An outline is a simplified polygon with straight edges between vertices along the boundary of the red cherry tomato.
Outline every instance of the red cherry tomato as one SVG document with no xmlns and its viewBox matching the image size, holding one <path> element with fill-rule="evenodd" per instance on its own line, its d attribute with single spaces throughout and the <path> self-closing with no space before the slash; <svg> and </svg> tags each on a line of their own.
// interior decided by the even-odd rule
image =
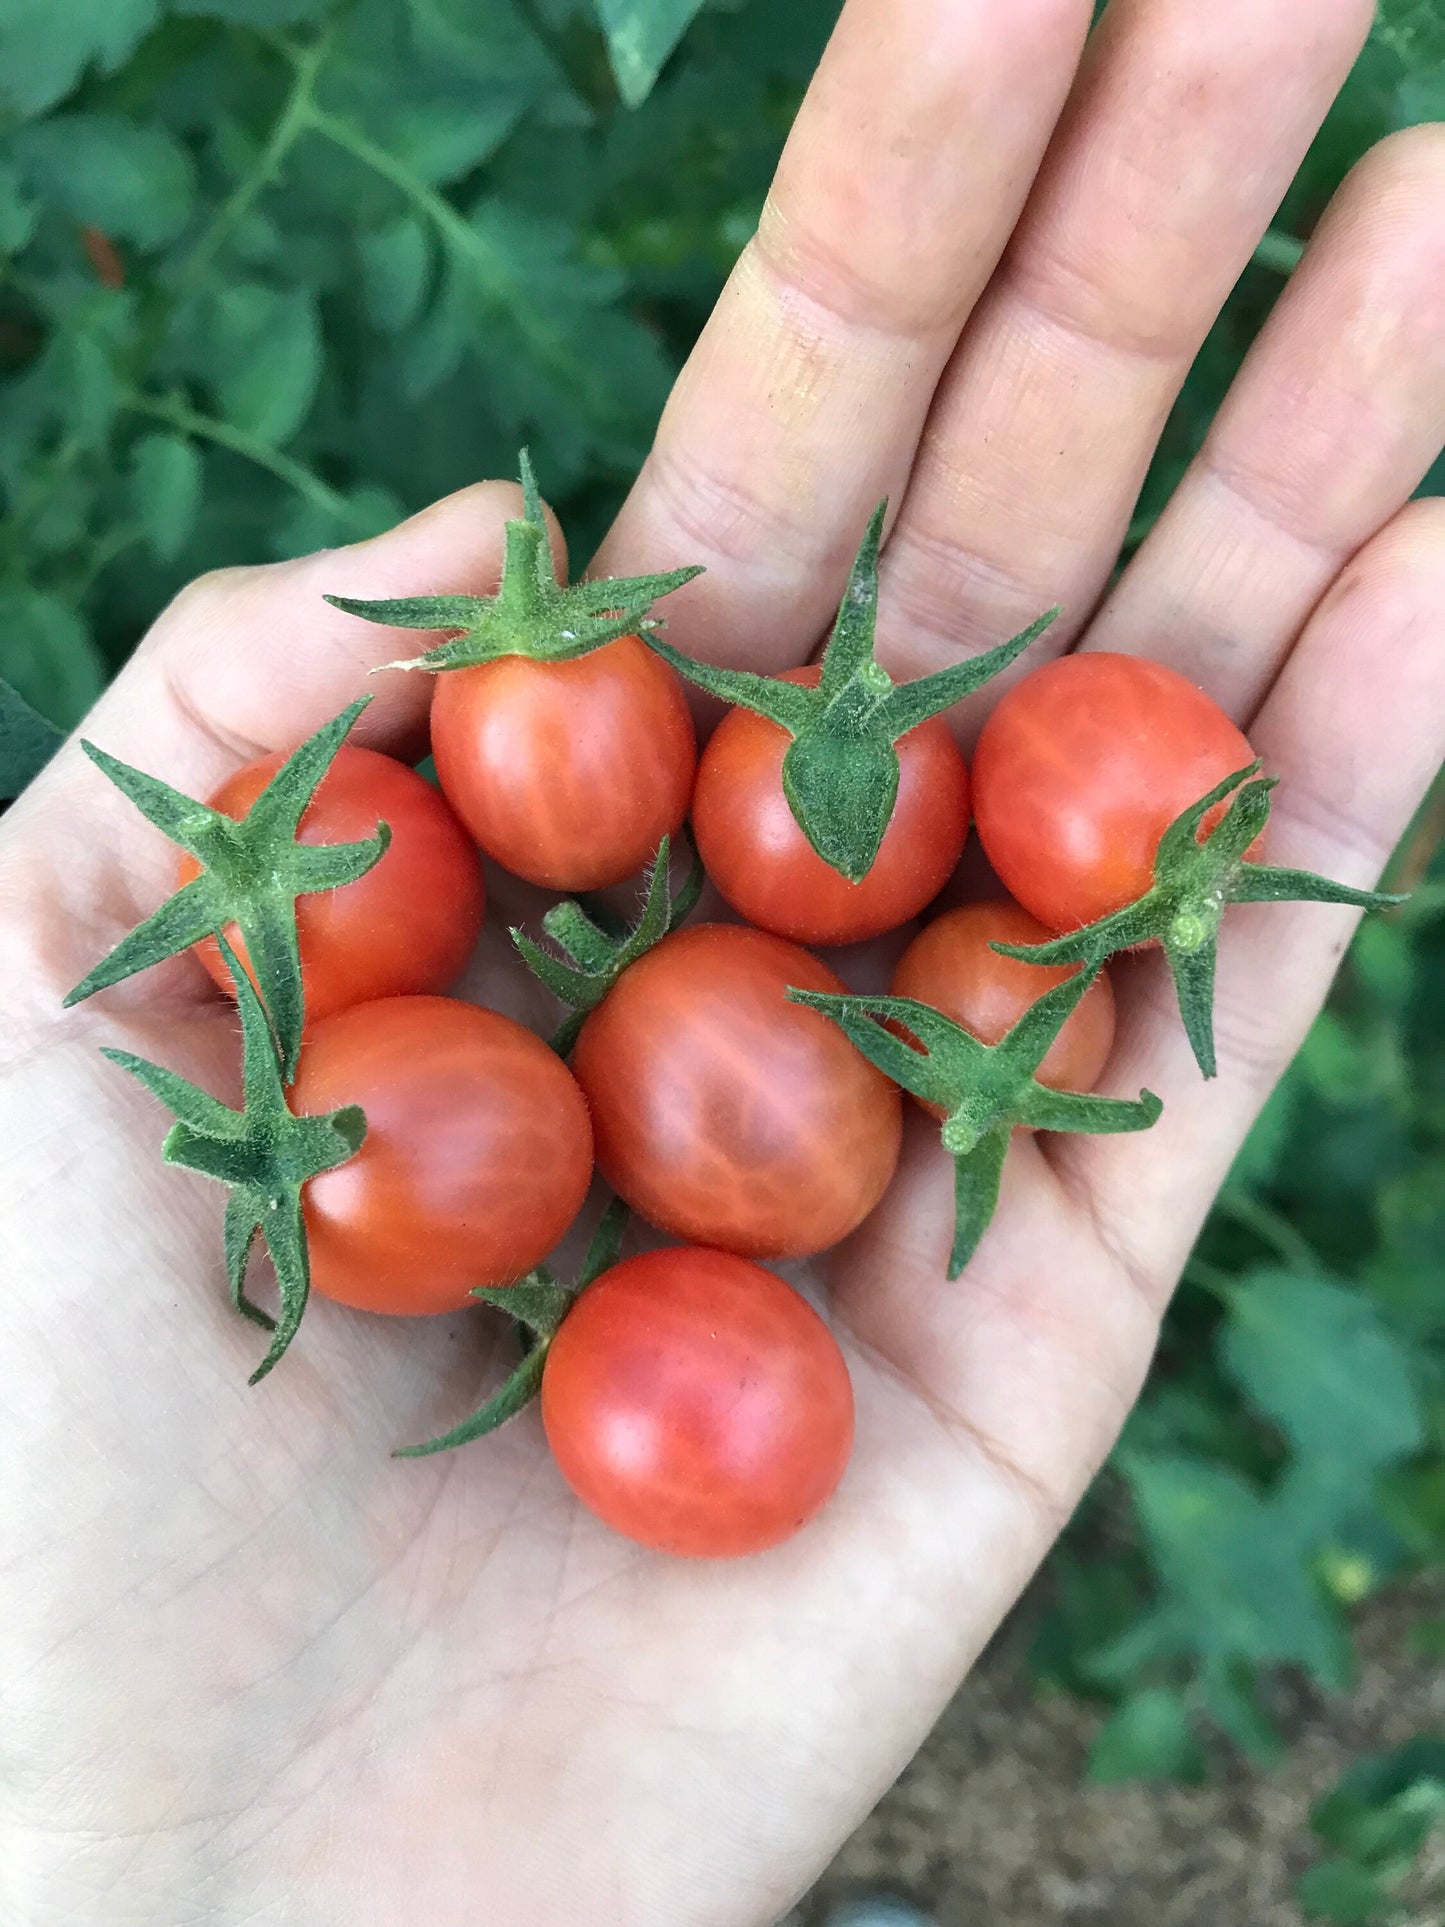
<svg viewBox="0 0 1445 1927">
<path fill-rule="evenodd" d="M 723 718 L 701 756 L 693 805 L 693 829 L 704 865 L 723 897 L 740 915 L 761 928 L 806 944 L 839 944 L 871 938 L 908 921 L 935 897 L 959 862 L 969 823 L 969 782 L 965 762 L 942 718 L 931 718 L 899 739 L 900 782 L 894 812 L 870 871 L 858 884 L 851 883 L 816 854 L 793 816 L 782 787 L 781 768 L 790 738 L 777 723 L 736 707 Z M 822 670 L 816 665 L 789 672 L 782 680 L 816 686 Z"/>
<path fill-rule="evenodd" d="M 674 671 L 634 636 L 626 636 L 572 662 L 545 662 L 513 656 L 437 676 L 431 711 L 432 747 L 442 788 L 482 849 L 513 875 L 548 888 L 569 892 L 594 889 L 626 879 L 648 863 L 663 835 L 677 832 L 687 812 L 695 770 L 695 737 L 688 705 Z"/>
<path fill-rule="evenodd" d="M 623 1261 L 585 1290 L 552 1343 L 542 1378 L 541 1411 L 548 1442 L 564 1478 L 584 1504 L 617 1532 L 655 1549 L 703 1557 L 736 1557 L 779 1544 L 812 1518 L 836 1489 L 850 1456 L 854 1420 L 851 1384 L 844 1359 L 826 1325 L 797 1292 L 757 1264 L 716 1250 L 673 1247 Z"/>
<path fill-rule="evenodd" d="M 743 926 L 697 925 L 672 934 L 627 969 L 581 1029 L 573 1069 L 591 1105 L 600 1171 L 630 1206 L 671 1234 L 752 1257 L 803 1255 L 827 1248 L 852 1231 L 876 1204 L 895 1170 L 901 1131 L 900 1095 L 825 1016 L 785 1000 L 787 986 L 839 992 L 842 983 L 813 956 L 781 939 Z"/>
<path fill-rule="evenodd" d="M 592 1144 L 585 1099 L 563 1062 L 530 1031 L 493 1011 L 445 998 L 399 997 L 350 1008 L 308 1027 L 289 1103 L 297 1115 L 319 1114 L 357 1103 L 367 1115 L 366 1139 L 349 1163 L 310 1179 L 303 1194 L 313 1288 L 327 1297 L 369 1311 L 406 1315 L 442 1312 L 463 1307 L 473 1286 L 511 1283 L 538 1264 L 564 1234 L 582 1205 L 592 1174 Z"/>
<path fill-rule="evenodd" d="M 995 1045 L 1041 995 L 1074 974 L 1074 966 L 1042 967 L 1000 955 L 990 947 L 995 940 L 1019 945 L 1046 942 L 1052 933 L 1018 905 L 1003 899 L 979 902 L 947 911 L 927 925 L 910 944 L 895 969 L 889 991 L 933 1006 L 987 1044 Z M 1098 976 L 1062 1027 L 1036 1074 L 1041 1082 L 1055 1089 L 1086 1092 L 1094 1087 L 1108 1059 L 1115 1031 L 1115 1003 L 1107 974 Z M 938 1107 L 924 1105 L 940 1117 L 946 1114 Z"/>
<path fill-rule="evenodd" d="M 1247 739 L 1211 698 L 1176 671 L 1143 658 L 1099 651 L 1062 657 L 1030 673 L 1002 698 L 981 732 L 973 764 L 975 818 L 985 853 L 1007 890 L 1054 933 L 1076 928 L 1126 906 L 1150 888 L 1159 837 L 1177 816 L 1223 779 L 1254 760 Z"/>
<path fill-rule="evenodd" d="M 411 768 L 381 753 L 343 743 L 300 821 L 299 840 L 304 843 L 350 842 L 373 836 L 379 820 L 390 825 L 391 845 L 368 873 L 339 889 L 309 894 L 297 899 L 297 923 L 307 1017 L 314 1020 L 350 1006 L 388 996 L 444 990 L 457 978 L 473 951 L 483 920 L 484 886 L 476 853 L 444 797 Z M 286 759 L 278 753 L 244 766 L 209 799 L 211 808 L 240 819 Z M 213 938 L 195 947 L 210 976 L 229 994 L 232 982 Z M 232 926 L 226 936 L 254 981 L 241 934 Z M 180 883 L 190 882 L 200 867 L 188 854 L 177 866 Z"/>
</svg>

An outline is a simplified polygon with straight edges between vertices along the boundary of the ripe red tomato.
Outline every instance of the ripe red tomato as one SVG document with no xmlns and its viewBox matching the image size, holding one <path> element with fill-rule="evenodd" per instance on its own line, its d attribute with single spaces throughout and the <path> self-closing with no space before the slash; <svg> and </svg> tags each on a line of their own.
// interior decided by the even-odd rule
<svg viewBox="0 0 1445 1927">
<path fill-rule="evenodd" d="M 584 1504 L 616 1531 L 651 1548 L 702 1557 L 737 1557 L 778 1544 L 801 1528 L 833 1494 L 847 1465 L 853 1437 L 853 1396 L 845 1361 L 828 1328 L 802 1297 L 772 1273 L 744 1259 L 715 1250 L 673 1247 L 626 1260 L 586 1288 L 553 1340 L 542 1378 L 541 1407 L 548 1442 L 564 1478 Z"/>
<path fill-rule="evenodd" d="M 894 811 L 871 870 L 854 885 L 817 856 L 795 819 L 782 788 L 781 769 L 790 738 L 779 725 L 746 709 L 734 708 L 722 720 L 701 756 L 693 802 L 693 827 L 703 864 L 725 900 L 756 926 L 805 944 L 839 944 L 875 937 L 913 917 L 936 896 L 958 863 L 970 821 L 967 765 L 943 719 L 931 718 L 899 739 L 900 782 Z M 789 672 L 782 680 L 816 686 L 822 671 L 815 665 Z"/>
<path fill-rule="evenodd" d="M 901 1103 L 896 1087 L 863 1058 L 829 1018 L 785 1000 L 787 986 L 839 992 L 843 984 L 809 952 L 743 925 L 698 925 L 673 933 L 626 970 L 581 1029 L 573 1068 L 591 1106 L 599 1167 L 615 1191 L 651 1222 L 677 1236 L 753 1257 L 799 1256 L 827 1248 L 852 1231 L 878 1202 L 895 1169 L 901 1132 Z"/>
<path fill-rule="evenodd" d="M 1000 898 L 951 909 L 928 924 L 907 948 L 894 971 L 890 991 L 936 1008 L 989 1046 L 998 1042 L 1041 995 L 1074 974 L 1075 966 L 1043 967 L 1003 956 L 990 948 L 995 940 L 1021 945 L 1045 942 L 1052 933 L 1015 903 Z M 1065 1022 L 1038 1070 L 1038 1080 L 1054 1089 L 1087 1092 L 1096 1084 L 1110 1053 L 1115 1029 L 1115 1002 L 1107 974 L 1101 973 Z M 940 1107 L 924 1105 L 941 1117 Z"/>
<path fill-rule="evenodd" d="M 308 1021 L 385 996 L 445 990 L 456 979 L 472 954 L 483 920 L 484 885 L 475 850 L 442 795 L 411 768 L 381 753 L 343 743 L 301 820 L 298 839 L 304 843 L 351 842 L 372 836 L 380 819 L 392 829 L 391 845 L 368 873 L 339 889 L 309 894 L 297 899 L 297 925 Z M 286 759 L 279 753 L 244 766 L 209 799 L 210 807 L 240 819 Z M 210 976 L 229 994 L 232 982 L 213 938 L 195 947 Z M 241 963 L 255 979 L 238 929 L 226 933 Z M 200 866 L 187 854 L 178 865 L 179 882 L 190 882 Z"/>
<path fill-rule="evenodd" d="M 973 764 L 975 820 L 986 855 L 1007 890 L 1053 932 L 1067 932 L 1123 907 L 1150 889 L 1159 836 L 1184 809 L 1254 757 L 1246 738 L 1211 698 L 1176 671 L 1143 658 L 1103 652 L 1084 652 L 1060 658 L 1033 671 L 1003 696 L 981 732 Z"/>
<path fill-rule="evenodd" d="M 676 833 L 686 816 L 695 770 L 695 737 L 689 708 L 675 673 L 636 636 L 626 636 L 574 661 L 552 662 L 512 657 L 438 675 L 431 710 L 432 747 L 442 788 L 484 852 L 517 877 L 548 888 L 569 892 L 599 888 L 628 878 L 651 859 L 663 835 Z"/>
<path fill-rule="evenodd" d="M 303 1194 L 313 1289 L 328 1297 L 365 1310 L 407 1315 L 448 1311 L 465 1306 L 472 1286 L 512 1283 L 540 1262 L 568 1229 L 584 1200 L 592 1172 L 592 1144 L 585 1099 L 563 1062 L 534 1034 L 496 1012 L 446 998 L 401 997 L 353 1007 L 307 1027 L 289 1103 L 297 1115 L 320 1114 L 358 1103 L 368 1118 L 365 1141 L 350 1162 L 310 1179 Z"/>
</svg>

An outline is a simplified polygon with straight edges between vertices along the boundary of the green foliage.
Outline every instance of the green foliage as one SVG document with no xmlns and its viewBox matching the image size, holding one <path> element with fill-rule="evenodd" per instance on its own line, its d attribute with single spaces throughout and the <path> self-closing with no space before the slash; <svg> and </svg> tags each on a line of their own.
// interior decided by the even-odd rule
<svg viewBox="0 0 1445 1927">
<path fill-rule="evenodd" d="M 0 28 L 0 672 L 42 717 L 69 728 L 174 590 L 200 570 L 358 538 L 479 475 L 511 473 L 518 445 L 529 444 L 579 557 L 602 531 L 649 440 L 667 388 L 755 221 L 782 139 L 838 6 L 831 0 L 162 0 L 5 0 Z M 1348 1676 L 1347 1606 L 1390 1578 L 1445 1559 L 1445 1015 L 1445 870 L 1428 864 L 1445 824 L 1437 804 L 1398 866 L 1416 901 L 1362 930 L 1333 1003 L 1245 1148 L 1166 1328 L 1158 1367 L 1121 1447 L 1055 1561 L 1057 1604 L 1037 1649 L 1047 1676 L 1113 1704 L 1092 1761 L 1095 1778 L 1197 1772 L 1202 1728 L 1270 1758 L 1269 1673 L 1283 1664 L 1335 1685 Z M 1130 541 L 1142 538 L 1190 458 L 1330 193 L 1374 140 L 1445 110 L 1445 19 L 1436 0 L 1385 0 L 1374 36 L 1185 384 L 1142 496 Z M 1349 1842 L 1311 1874 L 1314 1906 L 1362 1907 L 1381 1869 Z M 55 739 L 0 691 L 0 773 L 23 782 Z"/>
<path fill-rule="evenodd" d="M 1317 1804 L 1312 1815 L 1313 1830 L 1334 1852 L 1308 1869 L 1297 1883 L 1297 1896 L 1306 1918 L 1340 1923 L 1381 1924 L 1398 1918 L 1399 1896 L 1431 1834 L 1445 1822 L 1445 1738 L 1423 1734 L 1384 1754 L 1360 1760 L 1347 1772 L 1334 1791 Z"/>
</svg>

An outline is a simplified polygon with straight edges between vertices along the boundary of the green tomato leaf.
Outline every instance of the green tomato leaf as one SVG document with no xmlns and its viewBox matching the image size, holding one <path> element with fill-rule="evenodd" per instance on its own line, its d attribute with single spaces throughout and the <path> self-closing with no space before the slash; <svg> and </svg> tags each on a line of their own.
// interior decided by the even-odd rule
<svg viewBox="0 0 1445 1927">
<path fill-rule="evenodd" d="M 1423 1425 L 1409 1351 L 1362 1293 L 1315 1278 L 1265 1270 L 1248 1275 L 1229 1299 L 1229 1317 L 1220 1340 L 1220 1363 L 1247 1398 L 1286 1434 L 1297 1454 L 1344 1463 L 1366 1487 L 1378 1469 L 1415 1451 L 1423 1441 Z"/>
<path fill-rule="evenodd" d="M 1389 1905 L 1389 1893 L 1377 1878 L 1365 1868 L 1347 1860 L 1328 1860 L 1308 1869 L 1296 1882 L 1296 1895 L 1306 1919 L 1339 1923 L 1341 1927 L 1365 1927 L 1383 1920 Z"/>
<path fill-rule="evenodd" d="M 361 239 L 359 243 L 368 311 L 377 328 L 392 333 L 414 323 L 425 301 L 432 257 L 431 244 L 426 230 L 416 218 L 406 216 Z"/>
<path fill-rule="evenodd" d="M 594 0 L 595 10 L 605 36 L 610 62 L 620 95 L 629 108 L 638 108 L 646 100 L 663 66 L 700 9 L 701 0 Z"/>
<path fill-rule="evenodd" d="M 25 118 L 43 112 L 73 90 L 92 63 L 106 73 L 115 71 L 160 17 L 160 0 L 51 0 L 7 0 L 0 28 L 0 107 Z"/>
<path fill-rule="evenodd" d="M 1097 1734 L 1090 1751 L 1086 1777 L 1092 1785 L 1137 1781 L 1196 1781 L 1203 1777 L 1204 1761 L 1185 1706 L 1178 1694 L 1165 1688 L 1145 1688 L 1133 1694 L 1120 1705 Z"/>
<path fill-rule="evenodd" d="M 0 801 L 17 797 L 51 757 L 63 739 L 63 733 L 37 711 L 8 683 L 0 678 Z"/>
<path fill-rule="evenodd" d="M 29 241 L 36 225 L 37 209 L 24 191 L 19 170 L 12 162 L 0 163 L 0 254 L 18 253 Z"/>
<path fill-rule="evenodd" d="M 141 124 L 114 114 L 66 114 L 20 129 L 14 141 L 15 160 L 39 197 L 83 223 L 98 227 L 112 239 L 126 239 L 142 249 L 154 250 L 174 238 L 189 219 L 195 184 L 191 160 L 179 143 L 158 123 Z"/>
<path fill-rule="evenodd" d="M 4 637 L 6 674 L 29 705 L 67 730 L 77 722 L 99 694 L 105 679 L 102 659 L 79 612 L 59 598 L 28 587 L 0 589 L 0 636 Z"/>
<path fill-rule="evenodd" d="M 314 300 L 301 290 L 281 291 L 253 283 L 241 283 L 220 290 L 213 307 L 214 323 L 209 350 L 217 396 L 226 419 L 275 445 L 286 443 L 311 410 L 323 366 L 320 331 Z"/>
<path fill-rule="evenodd" d="M 274 28 L 294 25 L 322 18 L 330 9 L 331 0 L 170 0 L 170 10 L 177 15 L 208 18 L 255 28 Z"/>
<path fill-rule="evenodd" d="M 194 531 L 202 492 L 202 458 L 194 445 L 179 436 L 157 433 L 144 436 L 133 449 L 127 482 L 133 508 L 152 554 L 160 561 L 172 561 L 182 552 Z"/>
</svg>

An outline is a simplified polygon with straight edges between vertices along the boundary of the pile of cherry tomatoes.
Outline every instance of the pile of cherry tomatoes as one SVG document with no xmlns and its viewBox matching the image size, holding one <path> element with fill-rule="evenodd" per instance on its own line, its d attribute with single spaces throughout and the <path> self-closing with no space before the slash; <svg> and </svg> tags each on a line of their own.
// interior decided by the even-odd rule
<svg viewBox="0 0 1445 1927">
<path fill-rule="evenodd" d="M 850 1376 L 830 1329 L 799 1293 L 759 1262 L 823 1253 L 858 1229 L 887 1191 L 900 1151 L 903 1087 L 936 1116 L 959 1173 L 955 1273 L 985 1229 L 1010 1135 L 1016 1129 L 1139 1130 L 1153 1122 L 1158 1100 L 1090 1097 L 1111 1053 L 1115 1009 L 1104 957 L 1151 940 L 1168 950 L 1202 1068 L 1214 1069 L 1195 956 L 1209 960 L 1222 904 L 1243 896 L 1317 894 L 1257 861 L 1269 788 L 1244 737 L 1208 697 L 1173 671 L 1137 657 L 1084 652 L 1050 661 L 1013 683 L 984 727 L 970 771 L 941 712 L 1010 662 L 1044 626 L 940 677 L 895 687 L 872 658 L 881 514 L 873 519 L 822 663 L 773 680 L 695 665 L 659 640 L 650 604 L 694 572 L 565 587 L 556 583 L 540 503 L 524 462 L 527 514 L 509 527 L 506 570 L 497 595 L 338 605 L 370 620 L 446 634 L 418 666 L 436 673 L 430 733 L 439 788 L 399 761 L 344 740 L 361 702 L 296 751 L 242 768 L 204 807 L 93 749 L 95 759 L 183 849 L 176 893 L 78 987 L 71 1001 L 187 947 L 241 1005 L 247 1105 L 237 1113 L 157 1066 L 112 1052 L 176 1112 L 166 1155 L 232 1184 L 224 1251 L 235 1306 L 274 1332 L 264 1374 L 295 1334 L 309 1289 L 372 1314 L 451 1313 L 480 1297 L 514 1312 L 525 1349 L 502 1390 L 430 1451 L 491 1431 L 535 1395 L 560 1473 L 596 1515 L 643 1544 L 692 1555 L 737 1555 L 778 1543 L 816 1514 L 843 1477 L 854 1429 Z M 479 851 L 513 876 L 568 896 L 518 948 L 573 1013 L 551 1044 L 500 1013 L 446 996 L 473 952 L 485 913 Z M 1006 895 L 943 909 L 902 950 L 887 997 L 853 992 L 809 949 L 882 936 L 925 912 L 956 872 L 971 821 Z M 574 1285 L 538 1269 L 583 1209 L 596 1172 L 615 1195 Z M 739 921 L 686 922 L 691 891 L 672 897 L 668 857 L 689 825 L 703 869 Z M 246 1259 L 259 1231 L 282 1286 L 279 1322 L 245 1296 Z M 732 704 L 699 755 L 680 670 Z M 595 896 L 651 865 L 645 906 L 628 929 Z M 623 1206 L 678 1243 L 619 1260 Z"/>
</svg>

